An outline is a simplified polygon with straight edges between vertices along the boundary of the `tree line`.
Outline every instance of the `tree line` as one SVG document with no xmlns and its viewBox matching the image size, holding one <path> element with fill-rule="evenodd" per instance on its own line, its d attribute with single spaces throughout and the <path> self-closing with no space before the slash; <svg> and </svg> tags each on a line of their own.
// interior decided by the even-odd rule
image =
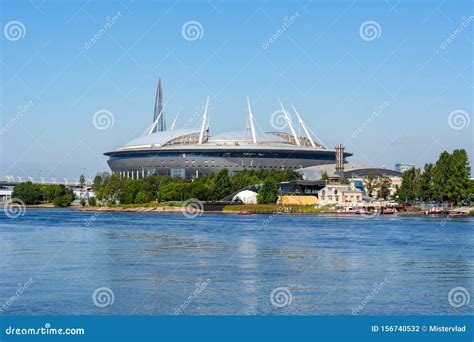
<svg viewBox="0 0 474 342">
<path fill-rule="evenodd" d="M 465 201 L 469 202 L 474 194 L 474 182 L 470 180 L 471 170 L 467 154 L 464 149 L 457 149 L 450 153 L 445 151 L 441 153 L 438 160 L 434 164 L 430 163 L 426 163 L 422 171 L 420 168 L 413 168 L 403 173 L 401 186 L 397 190 L 396 196 L 399 201 L 410 201 L 414 200 L 427 201 L 454 201 L 456 204 Z"/>
<path fill-rule="evenodd" d="M 214 174 L 205 175 L 193 180 L 172 177 L 165 175 L 151 175 L 141 179 L 132 179 L 123 177 L 117 174 L 111 175 L 99 175 L 95 177 L 92 186 L 98 200 L 105 203 L 138 204 L 157 202 L 184 201 L 190 198 L 196 198 L 203 201 L 209 201 L 220 200 L 249 185 L 262 184 L 258 197 L 258 203 L 275 203 L 278 195 L 277 183 L 292 180 L 301 179 L 300 175 L 292 170 L 279 171 L 275 170 L 259 170 L 253 171 L 245 170 L 230 176 L 228 169 L 223 169 Z"/>
<path fill-rule="evenodd" d="M 28 205 L 32 205 L 46 203 L 51 203 L 58 207 L 65 207 L 70 205 L 74 201 L 75 197 L 74 191 L 61 184 L 40 184 L 29 182 L 18 183 L 14 188 L 12 194 L 12 199 L 18 199 Z"/>
</svg>

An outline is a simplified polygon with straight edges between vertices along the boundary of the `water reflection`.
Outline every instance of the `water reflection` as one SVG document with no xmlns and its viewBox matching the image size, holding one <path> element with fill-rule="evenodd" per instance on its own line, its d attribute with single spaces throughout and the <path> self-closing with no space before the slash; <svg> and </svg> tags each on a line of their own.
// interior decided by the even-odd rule
<svg viewBox="0 0 474 342">
<path fill-rule="evenodd" d="M 374 290 L 374 284 L 385 283 L 377 295 L 364 306 L 359 314 L 447 314 L 458 315 L 474 313 L 471 305 L 455 308 L 448 304 L 447 295 L 450 289 L 461 286 L 473 293 L 473 218 L 452 220 L 441 230 L 436 230 L 438 222 L 423 218 L 406 219 L 394 217 L 371 220 L 309 216 L 275 216 L 269 225 L 262 225 L 265 216 L 205 215 L 189 220 L 182 215 L 157 215 L 126 213 L 102 215 L 88 227 L 83 224 L 90 214 L 69 210 L 29 210 L 20 221 L 0 217 L 0 303 L 6 302 L 15 292 L 19 283 L 23 283 L 31 277 L 34 282 L 18 299 L 5 310 L 3 314 L 177 314 L 328 314 L 349 314 Z M 103 308 L 94 306 L 90 295 L 101 285 L 112 289 L 115 297 L 114 305 Z M 291 304 L 280 308 L 271 304 L 270 293 L 277 287 L 288 288 L 292 296 Z"/>
</svg>

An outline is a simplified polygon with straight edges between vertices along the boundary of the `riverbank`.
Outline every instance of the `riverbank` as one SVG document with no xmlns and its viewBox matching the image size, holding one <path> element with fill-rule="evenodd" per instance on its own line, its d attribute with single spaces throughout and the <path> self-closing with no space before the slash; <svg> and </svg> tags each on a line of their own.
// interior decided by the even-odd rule
<svg viewBox="0 0 474 342">
<path fill-rule="evenodd" d="M 237 214 L 243 212 L 251 214 L 259 214 L 274 215 L 278 214 L 297 215 L 355 215 L 357 214 L 346 212 L 339 212 L 331 207 L 316 208 L 308 206 L 287 206 L 267 204 L 262 205 L 227 205 L 222 207 L 222 210 L 215 210 L 217 209 L 207 210 L 205 207 L 201 208 L 195 207 L 190 209 L 191 211 L 208 213 L 231 214 Z M 148 204 L 144 206 L 132 205 L 90 206 L 74 206 L 74 208 L 80 211 L 103 212 L 126 212 L 149 213 L 179 213 L 187 211 L 186 207 L 180 204 L 164 205 Z M 447 213 L 437 216 L 441 217 L 452 216 L 474 216 L 474 207 L 462 207 L 454 209 Z M 422 210 L 410 211 L 400 211 L 395 214 L 409 217 L 418 216 L 427 216 Z M 49 205 L 43 207 L 51 208 Z"/>
</svg>

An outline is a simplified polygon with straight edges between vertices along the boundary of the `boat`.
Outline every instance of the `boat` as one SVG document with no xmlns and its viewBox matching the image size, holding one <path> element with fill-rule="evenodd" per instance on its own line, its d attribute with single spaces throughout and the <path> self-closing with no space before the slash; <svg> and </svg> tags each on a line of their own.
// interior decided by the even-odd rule
<svg viewBox="0 0 474 342">
<path fill-rule="evenodd" d="M 392 215 L 397 213 L 397 210 L 394 208 L 383 208 L 380 213 L 380 214 L 385 215 Z"/>
<path fill-rule="evenodd" d="M 445 213 L 444 209 L 440 207 L 434 207 L 430 209 L 425 211 L 425 214 L 428 215 L 440 215 Z"/>
<path fill-rule="evenodd" d="M 237 214 L 242 215 L 250 215 L 255 214 L 255 212 L 246 210 L 242 210 Z"/>
</svg>

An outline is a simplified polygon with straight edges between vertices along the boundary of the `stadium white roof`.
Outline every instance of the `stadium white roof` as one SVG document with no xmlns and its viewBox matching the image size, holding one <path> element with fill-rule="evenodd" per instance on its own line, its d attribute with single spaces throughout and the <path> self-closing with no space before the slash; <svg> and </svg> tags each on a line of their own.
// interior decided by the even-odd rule
<svg viewBox="0 0 474 342">
<path fill-rule="evenodd" d="M 187 135 L 192 134 L 199 134 L 199 131 L 192 129 L 178 129 L 174 130 L 162 131 L 146 135 L 141 136 L 131 141 L 124 145 L 124 148 L 130 148 L 149 147 L 153 146 L 153 145 L 157 147 L 161 146 L 165 144 L 169 141 L 178 137 Z"/>
</svg>

